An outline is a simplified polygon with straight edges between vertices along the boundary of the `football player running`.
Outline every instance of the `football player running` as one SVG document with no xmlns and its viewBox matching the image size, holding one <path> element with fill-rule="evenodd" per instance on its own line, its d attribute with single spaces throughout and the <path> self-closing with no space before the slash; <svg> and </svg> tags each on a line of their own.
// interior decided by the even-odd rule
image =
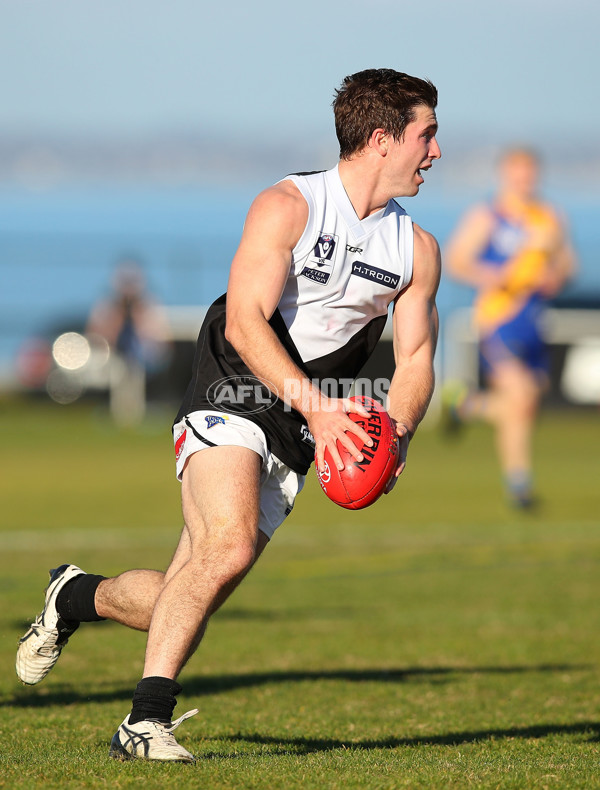
<svg viewBox="0 0 600 790">
<path fill-rule="evenodd" d="M 190 384 L 173 426 L 178 475 L 182 485 L 183 533 L 167 571 L 131 570 L 111 579 L 85 573 L 75 565 L 65 564 L 52 571 L 44 608 L 19 644 L 16 673 L 24 683 L 35 684 L 47 675 L 80 622 L 107 618 L 148 633 L 143 676 L 133 693 L 132 708 L 111 740 L 112 757 L 193 762 L 193 755 L 176 741 L 172 731 L 196 709 L 173 721 L 180 672 L 199 645 L 209 619 L 246 575 L 292 507 L 315 454 L 322 464 L 325 447 L 342 469 L 338 443 L 360 461 L 362 456 L 349 435 L 370 446 L 371 438 L 347 416 L 351 410 L 367 414 L 346 398 L 322 394 L 317 382 L 324 378 L 354 378 L 374 349 L 392 304 L 395 368 L 386 403 L 400 439 L 400 456 L 396 476 L 404 469 L 408 445 L 426 411 L 434 385 L 433 362 L 438 326 L 435 298 L 440 278 L 440 255 L 436 239 L 413 222 L 393 198 L 416 195 L 432 162 L 440 157 L 436 117 L 437 91 L 430 82 L 389 69 L 370 69 L 345 77 L 333 103 L 340 154 L 339 164 L 327 172 L 290 175 L 257 196 L 248 213 L 241 242 L 233 260 L 227 292 L 210 307 L 200 333 Z M 224 389 L 215 397 L 220 381 L 241 382 L 244 396 L 224 408 Z M 256 391 L 260 384 L 274 396 L 271 408 L 264 409 Z"/>
</svg>

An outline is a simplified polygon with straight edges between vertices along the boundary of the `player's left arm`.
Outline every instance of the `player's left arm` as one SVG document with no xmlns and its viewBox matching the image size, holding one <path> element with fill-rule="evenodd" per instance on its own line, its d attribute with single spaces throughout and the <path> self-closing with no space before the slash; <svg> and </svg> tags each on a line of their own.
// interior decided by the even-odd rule
<svg viewBox="0 0 600 790">
<path fill-rule="evenodd" d="M 577 264 L 577 258 L 565 219 L 555 213 L 554 217 L 555 221 L 554 231 L 549 258 L 549 263 L 541 289 L 545 297 L 551 298 L 559 293 L 565 285 L 575 275 Z"/>
<path fill-rule="evenodd" d="M 439 322 L 435 300 L 441 276 L 441 259 L 439 247 L 435 237 L 414 224 L 414 250 L 413 275 L 410 284 L 396 297 L 393 315 L 393 339 L 395 362 L 395 370 L 389 390 L 387 408 L 395 423 L 400 442 L 400 454 L 396 477 L 404 470 L 409 442 L 425 414 L 433 393 L 434 383 L 433 359 L 437 342 Z"/>
</svg>

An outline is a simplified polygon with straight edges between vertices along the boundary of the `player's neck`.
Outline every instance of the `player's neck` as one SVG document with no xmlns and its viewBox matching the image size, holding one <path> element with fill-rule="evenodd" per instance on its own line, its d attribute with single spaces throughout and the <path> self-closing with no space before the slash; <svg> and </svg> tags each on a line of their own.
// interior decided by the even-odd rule
<svg viewBox="0 0 600 790">
<path fill-rule="evenodd" d="M 358 157 L 349 161 L 341 160 L 338 166 L 338 170 L 342 184 L 359 219 L 361 220 L 385 207 L 390 198 L 379 185 L 379 174 Z"/>
<path fill-rule="evenodd" d="M 503 212 L 511 214 L 519 214 L 526 210 L 537 201 L 534 195 L 523 195 L 516 193 L 507 191 L 499 194 L 496 201 L 497 205 Z"/>
</svg>

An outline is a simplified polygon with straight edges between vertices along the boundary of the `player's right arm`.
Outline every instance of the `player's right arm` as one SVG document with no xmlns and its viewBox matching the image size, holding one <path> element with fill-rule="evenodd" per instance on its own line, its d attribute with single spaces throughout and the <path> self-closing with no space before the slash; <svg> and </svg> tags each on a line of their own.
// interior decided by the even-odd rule
<svg viewBox="0 0 600 790">
<path fill-rule="evenodd" d="M 480 264 L 481 256 L 488 244 L 493 224 L 493 218 L 489 209 L 485 206 L 476 206 L 466 213 L 449 240 L 444 251 L 444 264 L 447 271 L 453 278 L 466 284 L 478 290 L 487 290 L 502 285 L 505 275 L 501 267 L 494 268 Z"/>
<path fill-rule="evenodd" d="M 254 201 L 248 214 L 239 247 L 232 263 L 227 293 L 226 337 L 246 364 L 258 378 L 273 385 L 276 394 L 281 397 L 285 394 L 289 405 L 304 415 L 315 441 L 318 461 L 322 465 L 326 446 L 339 468 L 343 468 L 336 442 L 347 448 L 358 461 L 362 457 L 347 432 L 355 433 L 362 443 L 372 444 L 370 437 L 347 416 L 350 410 L 369 416 L 363 407 L 345 399 L 329 399 L 324 397 L 317 386 L 310 381 L 288 355 L 269 322 L 281 298 L 289 273 L 293 250 L 301 236 L 308 220 L 308 205 L 294 183 L 285 181 L 262 192 Z"/>
</svg>

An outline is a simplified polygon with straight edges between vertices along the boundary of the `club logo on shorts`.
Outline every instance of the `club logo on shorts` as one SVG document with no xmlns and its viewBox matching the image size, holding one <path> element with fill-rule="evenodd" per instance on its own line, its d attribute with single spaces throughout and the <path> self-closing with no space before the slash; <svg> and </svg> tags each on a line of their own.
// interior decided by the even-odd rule
<svg viewBox="0 0 600 790">
<path fill-rule="evenodd" d="M 278 399 L 277 390 L 271 382 L 263 381 L 254 376 L 231 376 L 220 379 L 212 384 L 207 390 L 207 399 L 216 410 L 230 414 L 244 415 L 265 411 L 273 406 Z"/>
<path fill-rule="evenodd" d="M 184 429 L 183 431 L 177 439 L 175 443 L 175 453 L 176 461 L 178 461 L 183 451 L 187 433 L 187 429 Z"/>
<path fill-rule="evenodd" d="M 210 416 L 205 416 L 205 420 L 207 424 L 207 429 L 209 429 L 215 425 L 220 424 L 225 424 L 226 417 L 218 415 L 208 415 Z"/>
<path fill-rule="evenodd" d="M 302 275 L 315 282 L 325 285 L 328 281 L 330 277 L 334 266 L 337 243 L 337 235 L 321 232 L 313 251 L 301 273 Z"/>
</svg>

